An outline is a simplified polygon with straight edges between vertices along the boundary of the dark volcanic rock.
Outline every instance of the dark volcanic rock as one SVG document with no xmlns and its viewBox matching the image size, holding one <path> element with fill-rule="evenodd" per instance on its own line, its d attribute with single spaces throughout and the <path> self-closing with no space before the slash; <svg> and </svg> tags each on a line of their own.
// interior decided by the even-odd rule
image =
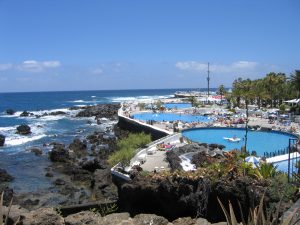
<svg viewBox="0 0 300 225">
<path fill-rule="evenodd" d="M 56 179 L 54 183 L 56 184 L 54 185 L 65 185 L 65 181 L 59 178 L 57 179 Z"/>
<path fill-rule="evenodd" d="M 190 180 L 187 178 L 175 177 L 158 180 L 152 180 L 151 178 L 139 177 L 132 182 L 121 185 L 118 192 L 119 196 L 119 209 L 128 212 L 132 215 L 143 213 L 153 213 L 157 215 L 163 216 L 171 221 L 180 217 L 202 217 L 214 222 L 225 221 L 224 215 L 217 200 L 217 196 L 225 205 L 230 201 L 234 208 L 238 208 L 238 200 L 240 203 L 246 219 L 249 212 L 249 208 L 258 204 L 264 190 L 254 179 L 246 178 L 241 178 L 231 181 L 224 179 L 214 183 L 206 179 Z"/>
<path fill-rule="evenodd" d="M 39 148 L 37 147 L 33 147 L 28 150 L 33 153 L 37 156 L 38 156 L 42 155 L 43 151 Z"/>
<path fill-rule="evenodd" d="M 12 109 L 7 109 L 6 112 L 7 115 L 14 115 L 15 113 L 16 112 Z"/>
<path fill-rule="evenodd" d="M 23 111 L 20 115 L 20 117 L 25 117 L 32 116 L 35 114 L 25 111 Z"/>
<path fill-rule="evenodd" d="M 49 113 L 49 115 L 54 115 L 52 116 L 60 115 L 64 115 L 68 113 L 61 111 L 56 111 L 54 112 Z"/>
<path fill-rule="evenodd" d="M 106 161 L 98 159 L 90 159 L 92 160 L 85 161 L 81 163 L 81 165 L 82 169 L 87 170 L 91 172 L 95 172 L 96 169 L 104 169 L 108 168 L 108 166 L 106 162 Z"/>
<path fill-rule="evenodd" d="M 17 127 L 17 133 L 22 135 L 26 135 L 31 133 L 31 128 L 27 125 L 24 124 Z"/>
<path fill-rule="evenodd" d="M 94 192 L 96 198 L 103 198 L 116 199 L 117 197 L 117 188 L 112 182 L 112 178 L 110 168 L 106 168 L 108 169 L 101 169 L 103 170 L 97 169 L 94 173 L 94 175 L 91 182 L 91 187 L 93 188 Z"/>
<path fill-rule="evenodd" d="M 0 182 L 9 182 L 13 180 L 14 178 L 10 175 L 9 175 L 5 169 L 0 168 Z"/>
<path fill-rule="evenodd" d="M 1 134 L 0 135 L 0 147 L 2 147 L 4 145 L 5 141 L 5 136 Z"/>
<path fill-rule="evenodd" d="M 96 116 L 98 118 L 104 117 L 109 118 L 115 118 L 120 107 L 120 104 L 100 104 L 102 105 L 90 106 L 89 106 L 85 109 L 77 114 L 76 117 L 89 117 Z"/>
<path fill-rule="evenodd" d="M 81 157 L 87 154 L 87 145 L 86 141 L 81 141 L 78 139 L 74 139 L 72 143 L 69 145 L 69 149 L 74 152 L 77 156 Z"/>
<path fill-rule="evenodd" d="M 180 163 L 181 163 L 181 160 L 177 154 L 173 151 L 168 151 L 170 152 L 166 152 L 166 159 L 169 164 L 169 165 L 171 169 L 171 171 L 180 170 L 182 170 L 183 169 Z"/>
<path fill-rule="evenodd" d="M 68 162 L 70 159 L 69 151 L 66 148 L 65 150 L 65 146 L 62 144 L 55 143 L 51 151 L 49 151 L 49 157 L 52 162 Z"/>
<path fill-rule="evenodd" d="M 27 199 L 19 204 L 21 205 L 21 206 L 27 209 L 31 209 L 33 207 L 38 205 L 40 201 L 38 200 L 40 199 L 30 200 L 32 199 Z"/>
</svg>

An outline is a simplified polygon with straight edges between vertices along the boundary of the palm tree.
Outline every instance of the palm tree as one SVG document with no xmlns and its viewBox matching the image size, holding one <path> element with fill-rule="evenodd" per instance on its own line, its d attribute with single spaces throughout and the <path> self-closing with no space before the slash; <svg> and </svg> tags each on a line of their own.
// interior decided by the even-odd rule
<svg viewBox="0 0 300 225">
<path fill-rule="evenodd" d="M 189 103 L 190 102 L 193 107 L 197 107 L 198 105 L 197 98 L 195 96 L 191 96 L 189 97 L 188 98 Z"/>
<path fill-rule="evenodd" d="M 222 102 L 223 97 L 226 93 L 226 91 L 224 85 L 220 85 L 217 91 L 217 95 L 218 93 L 221 97 L 221 104 Z"/>
<path fill-rule="evenodd" d="M 239 79 L 234 80 L 232 87 L 232 97 L 236 98 L 235 99 L 236 104 L 239 108 L 240 106 L 241 95 L 242 89 L 241 85 L 242 79 L 242 78 L 237 78 Z"/>
<path fill-rule="evenodd" d="M 300 96 L 300 70 L 295 70 L 295 73 L 293 74 L 291 74 L 290 79 L 292 87 L 294 87 L 297 92 L 298 99 Z"/>
</svg>

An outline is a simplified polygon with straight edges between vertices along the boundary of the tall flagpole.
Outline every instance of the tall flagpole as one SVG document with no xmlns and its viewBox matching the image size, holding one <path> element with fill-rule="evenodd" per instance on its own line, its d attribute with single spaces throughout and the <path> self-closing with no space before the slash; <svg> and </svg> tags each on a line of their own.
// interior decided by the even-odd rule
<svg viewBox="0 0 300 225">
<path fill-rule="evenodd" d="M 209 86 L 210 78 L 209 74 L 210 76 L 209 66 L 209 62 L 208 65 L 208 69 L 207 73 L 208 71 L 207 82 L 208 86 L 207 90 L 208 96 L 209 98 L 209 89 L 210 91 Z"/>
</svg>

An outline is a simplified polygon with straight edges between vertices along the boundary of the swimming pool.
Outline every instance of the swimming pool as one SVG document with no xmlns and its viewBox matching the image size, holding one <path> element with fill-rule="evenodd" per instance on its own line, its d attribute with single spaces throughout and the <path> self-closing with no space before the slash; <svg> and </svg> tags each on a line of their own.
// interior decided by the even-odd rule
<svg viewBox="0 0 300 225">
<path fill-rule="evenodd" d="M 237 128 L 196 128 L 182 131 L 182 135 L 193 141 L 203 143 L 214 143 L 221 144 L 225 146 L 225 150 L 237 149 L 241 149 L 244 144 L 245 129 Z M 295 135 L 276 131 L 253 131 L 249 130 L 248 133 L 247 151 L 251 153 L 252 151 L 256 151 L 258 156 L 264 156 L 264 151 L 269 153 L 287 148 L 289 144 L 289 138 L 297 138 Z M 238 142 L 232 142 L 223 138 L 230 138 L 235 137 L 241 140 Z"/>
<path fill-rule="evenodd" d="M 175 108 L 177 109 L 181 109 L 188 108 L 192 107 L 192 104 L 190 103 L 165 103 L 164 106 L 169 109 Z"/>
<path fill-rule="evenodd" d="M 133 118 L 138 120 L 147 121 L 151 120 L 163 122 L 161 121 L 177 121 L 179 120 L 183 122 L 208 122 L 212 120 L 212 118 L 207 116 L 195 115 L 186 114 L 172 113 L 138 113 L 133 115 Z"/>
</svg>

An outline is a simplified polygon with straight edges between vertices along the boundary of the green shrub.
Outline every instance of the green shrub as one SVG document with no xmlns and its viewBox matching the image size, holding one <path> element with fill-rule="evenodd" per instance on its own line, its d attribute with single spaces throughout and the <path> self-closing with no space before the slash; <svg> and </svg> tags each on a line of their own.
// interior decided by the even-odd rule
<svg viewBox="0 0 300 225">
<path fill-rule="evenodd" d="M 150 143 L 151 141 L 151 136 L 143 133 L 139 133 L 137 134 L 130 134 L 127 138 L 119 140 L 117 143 L 117 151 L 113 153 L 113 154 L 109 156 L 108 161 L 111 166 L 115 165 L 120 162 L 123 168 L 130 164 L 130 160 L 133 158 L 136 153 L 137 148 L 142 148 L 146 146 L 146 144 Z"/>
</svg>

